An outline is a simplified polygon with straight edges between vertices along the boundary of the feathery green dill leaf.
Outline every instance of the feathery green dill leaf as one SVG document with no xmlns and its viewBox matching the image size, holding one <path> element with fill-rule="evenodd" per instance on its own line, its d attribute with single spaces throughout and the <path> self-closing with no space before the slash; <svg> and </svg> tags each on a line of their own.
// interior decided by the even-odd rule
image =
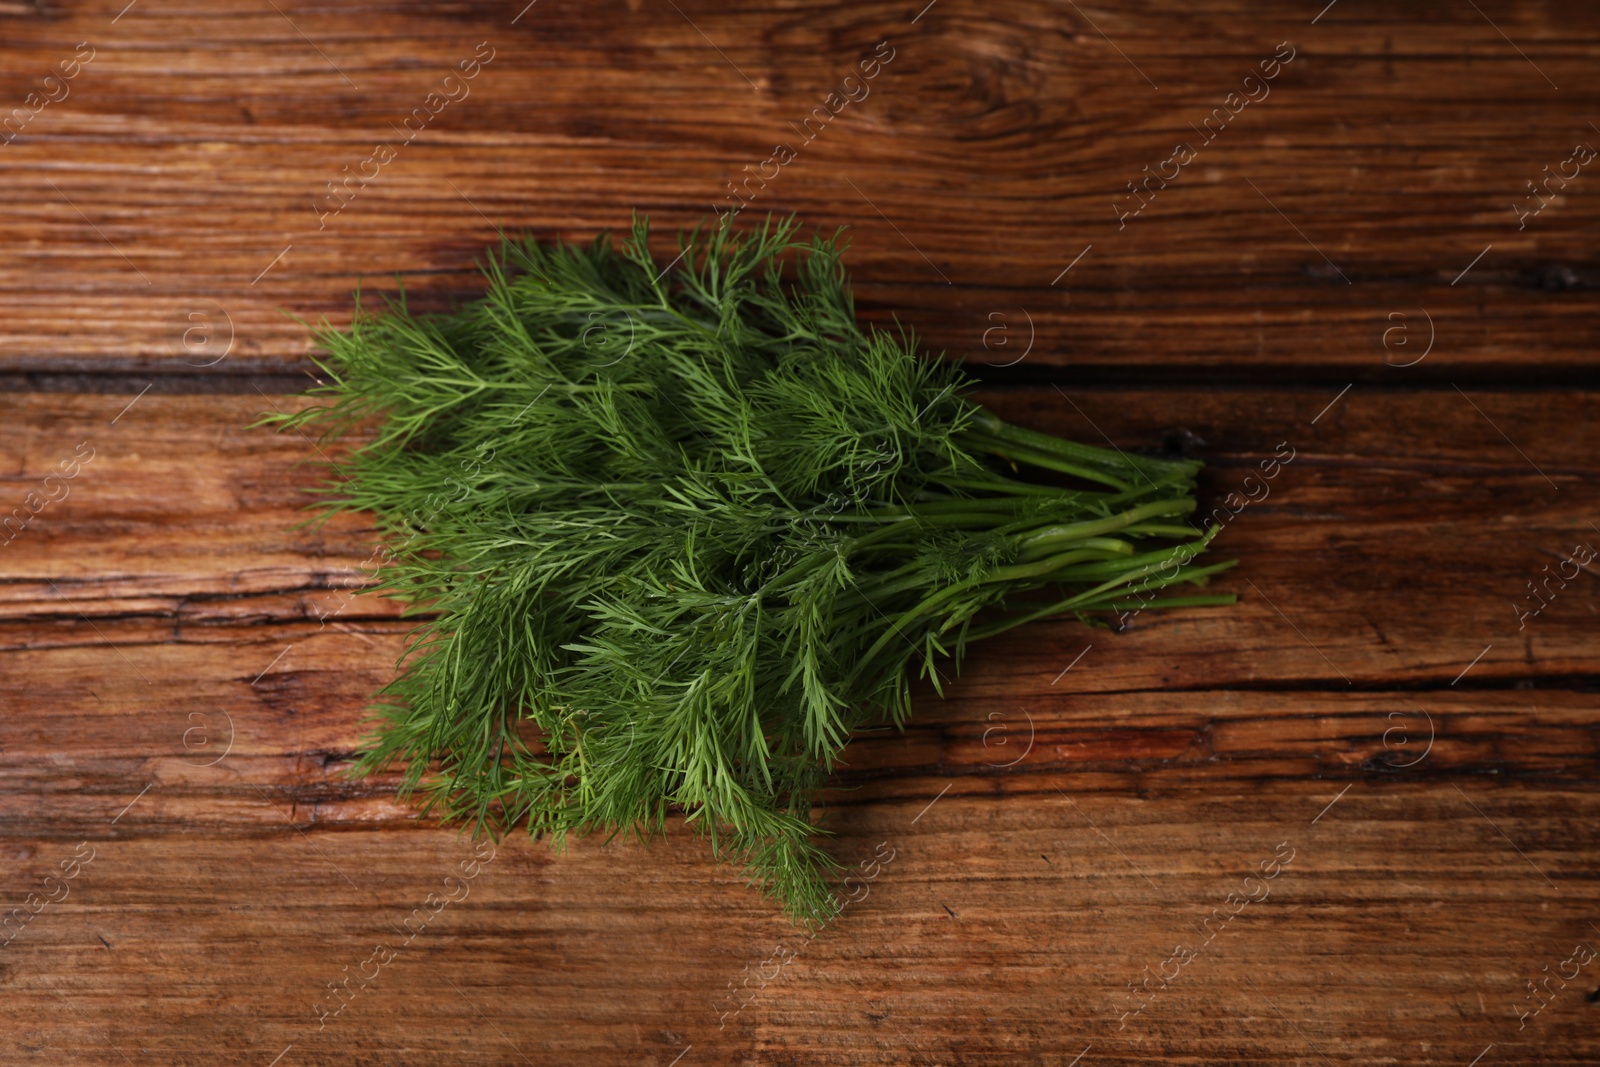
<svg viewBox="0 0 1600 1067">
<path fill-rule="evenodd" d="M 1189 527 L 1198 465 L 1081 445 L 1005 423 L 967 398 L 970 383 L 957 364 L 918 356 L 914 337 L 859 326 L 837 236 L 800 240 L 794 220 L 771 221 L 748 233 L 701 229 L 679 236 L 680 256 L 663 267 L 650 255 L 644 220 L 620 248 L 507 239 L 487 257 L 485 296 L 449 315 L 414 316 L 400 299 L 378 314 L 359 311 L 348 330 L 321 329 L 326 403 L 262 421 L 318 431 L 326 444 L 363 425 L 376 434 L 342 458 L 322 509 L 376 514 L 393 559 L 378 586 L 422 617 L 392 682 L 377 695 L 377 726 L 357 772 L 401 766 L 404 789 L 441 814 L 493 833 L 516 823 L 561 842 L 569 832 L 656 836 L 676 811 L 802 923 L 826 921 L 837 909 L 834 860 L 819 844 L 811 808 L 854 730 L 908 719 L 912 671 L 941 687 L 940 659 L 960 660 L 968 641 L 1050 614 L 1231 602 L 1231 595 L 1151 599 L 1152 590 L 1204 580 L 1227 565 L 1195 566 L 1212 535 Z"/>
</svg>

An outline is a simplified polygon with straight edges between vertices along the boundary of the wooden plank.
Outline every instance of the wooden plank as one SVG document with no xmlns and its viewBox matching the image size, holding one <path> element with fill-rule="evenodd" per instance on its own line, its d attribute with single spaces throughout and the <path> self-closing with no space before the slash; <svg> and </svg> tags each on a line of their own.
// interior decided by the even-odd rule
<svg viewBox="0 0 1600 1067">
<path fill-rule="evenodd" d="M 0 934 L 0 1062 L 161 1064 L 848 1064 L 1419 1063 L 1453 1067 L 1596 1062 L 1600 962 L 1576 967 L 1575 944 L 1600 945 L 1596 881 L 1595 593 L 1584 574 L 1527 618 L 1527 585 L 1596 530 L 1596 400 L 1587 327 L 1596 310 L 1589 169 L 1529 196 L 1594 130 L 1600 13 L 1568 6 L 1281 7 L 989 3 L 707 5 L 210 4 L 204 9 L 114 0 L 92 5 L 0 4 L 0 118 L 25 127 L 0 133 L 11 211 L 0 213 L 0 382 L 100 392 L 0 397 Z M 367 696 L 390 676 L 407 627 L 391 603 L 365 595 L 373 532 L 356 516 L 297 531 L 312 444 L 243 428 L 309 367 L 307 332 L 280 312 L 344 321 L 356 282 L 439 309 L 479 291 L 471 263 L 499 224 L 583 239 L 644 209 L 667 229 L 699 220 L 782 140 L 798 149 L 749 205 L 853 227 L 852 264 L 865 318 L 905 323 L 1000 384 L 982 397 L 1006 418 L 1087 441 L 1202 455 L 1214 507 L 1280 448 L 1295 450 L 1262 499 L 1229 514 L 1216 550 L 1242 561 L 1216 584 L 1242 598 L 1228 609 L 1139 615 L 1122 633 L 1046 621 L 978 645 L 942 700 L 923 686 L 910 728 L 858 736 L 819 816 L 865 893 L 815 940 L 798 934 L 677 822 L 654 844 L 509 840 L 468 879 L 468 843 L 394 799 L 394 781 L 347 779 Z M 316 200 L 481 45 L 494 58 L 338 212 L 319 219 Z M 1191 129 L 1283 42 L 1295 58 L 1213 141 Z M 894 56 L 813 140 L 793 129 L 883 40 Z M 1185 139 L 1200 147 L 1178 178 L 1131 201 L 1128 186 Z"/>
<path fill-rule="evenodd" d="M 992 391 L 982 398 L 1008 419 L 1126 448 L 1186 442 L 1213 463 L 1213 492 L 1222 497 L 1286 440 L 1297 450 L 1267 498 L 1240 511 L 1217 542 L 1292 624 L 1243 583 L 1237 607 L 1141 617 L 1123 634 L 1045 622 L 977 646 L 943 701 L 924 689 L 909 730 L 860 736 L 822 815 L 837 856 L 879 873 L 836 925 L 814 939 L 799 935 L 677 823 L 655 844 L 507 841 L 466 885 L 467 844 L 393 799 L 392 782 L 345 779 L 366 696 L 388 677 L 406 626 L 386 603 L 335 591 L 361 583 L 369 533 L 356 518 L 317 532 L 291 530 L 303 488 L 317 479 L 306 440 L 243 429 L 274 397 L 68 396 L 11 396 L 3 484 L 17 501 L 86 440 L 96 454 L 5 549 L 0 615 L 0 809 L 6 909 L 56 893 L 0 952 L 0 1046 L 19 1061 L 206 1064 L 573 1063 L 921 1063 L 1364 1062 L 1387 1059 L 1460 1067 L 1482 1053 L 1535 1064 L 1588 1062 L 1600 1052 L 1585 1016 L 1599 980 L 1591 963 L 1520 1029 L 1526 989 L 1596 939 L 1592 591 L 1574 584 L 1520 635 L 1510 605 L 1521 584 L 1593 516 L 1593 392 L 1385 392 L 1358 386 L 1329 406 L 1337 390 Z M 378 971 L 338 1015 L 329 983 Z M 95 854 L 68 883 L 44 881 L 83 846 Z M 1455 681 L 1477 648 L 1498 645 Z M 1267 881 L 1262 863 L 1294 853 Z M 1175 945 L 1194 957 L 1173 975 Z"/>
<path fill-rule="evenodd" d="M 1430 334 L 1450 353 L 1411 370 L 1414 376 L 1588 375 L 1587 321 L 1598 309 L 1586 235 L 1600 211 L 1573 146 L 1600 144 L 1589 72 L 1600 49 L 1600 13 L 1489 2 L 1477 9 L 1336 6 L 1313 24 L 1302 9 L 1263 13 L 1223 1 L 1177 11 L 1150 2 L 1109 9 L 1040 2 L 834 5 L 720 11 L 699 5 L 409 5 L 403 10 L 357 2 L 272 9 L 233 0 L 196 9 L 110 2 L 8 21 L 0 99 L 11 108 L 53 92 L 0 147 L 13 209 L 0 220 L 1 363 L 8 372 L 87 371 L 209 377 L 305 366 L 307 335 L 279 311 L 345 320 L 358 279 L 381 292 L 403 275 L 421 307 L 439 307 L 479 289 L 470 266 L 498 224 L 582 238 L 646 210 L 669 229 L 710 215 L 746 173 L 777 174 L 745 185 L 750 211 L 796 211 L 821 226 L 852 225 L 862 312 L 883 323 L 893 314 L 960 359 L 1060 366 L 1104 377 L 1270 373 L 1292 357 L 1301 376 L 1392 382 Z M 893 58 L 808 142 L 795 130 L 882 41 Z M 493 58 L 408 142 L 394 128 L 483 45 Z M 1279 51 L 1294 55 L 1221 132 L 1197 126 Z M 1132 199 L 1128 184 L 1161 167 L 1182 140 L 1196 152 L 1177 177 Z M 364 169 L 373 176 L 330 218 L 315 206 L 329 184 Z M 81 43 L 94 53 L 70 79 L 46 82 Z M 394 143 L 392 161 L 366 164 L 378 143 Z M 779 142 L 795 150 L 791 163 L 766 163 Z"/>
<path fill-rule="evenodd" d="M 1257 782 L 1375 780 L 1439 775 L 1589 784 L 1597 754 L 1591 698 L 1558 678 L 1542 679 L 1539 691 L 1460 691 L 1446 684 L 1345 693 L 1282 684 L 1264 693 L 1219 680 L 1213 688 L 1104 690 L 1110 667 L 1082 664 L 1058 685 L 1038 678 L 1014 651 L 999 644 L 975 653 L 967 677 L 948 685 L 945 700 L 921 690 L 915 720 L 904 734 L 879 730 L 859 737 L 847 751 L 835 807 L 930 799 L 926 777 L 956 775 L 951 796 L 1050 798 L 1059 787 L 1087 793 L 1134 794 L 1241 788 Z M 393 799 L 394 781 L 352 781 L 344 774 L 365 731 L 363 712 L 370 694 L 390 677 L 401 642 L 397 632 L 297 632 L 289 627 L 220 627 L 197 641 L 140 643 L 131 626 L 59 627 L 63 641 L 52 648 L 7 652 L 6 702 L 37 710 L 0 726 L 0 815 L 26 826 L 49 826 L 70 837 L 106 822 L 146 785 L 159 784 L 123 825 L 169 831 L 186 824 L 235 827 L 275 826 L 287 817 L 306 827 L 405 823 L 415 815 Z M 1123 677 L 1142 669 L 1147 686 L 1160 658 L 1112 648 Z M 48 692 L 50 714 L 37 711 L 39 695 Z M 64 751 L 63 738 L 83 738 Z"/>
<path fill-rule="evenodd" d="M 1244 562 L 1217 584 L 1245 601 L 1231 610 L 1139 615 L 1103 646 L 1119 649 L 1079 684 L 1111 690 L 1279 683 L 1437 685 L 1451 682 L 1472 662 L 1467 684 L 1591 673 L 1597 602 L 1592 582 L 1572 582 L 1535 618 L 1527 585 L 1546 577 L 1575 546 L 1599 538 L 1592 457 L 1600 446 L 1599 393 L 1382 392 L 1360 387 L 1336 399 L 1334 390 L 1156 392 L 1017 390 L 982 394 L 1003 417 L 1050 431 L 1125 448 L 1198 440 L 1211 469 L 1206 511 L 1225 526 L 1214 547 Z M 310 439 L 245 429 L 261 410 L 304 401 L 286 398 L 145 396 L 120 417 L 123 398 L 34 394 L 15 403 L 7 483 L 14 508 L 82 445 L 95 450 L 60 502 L 47 504 L 5 548 L 10 581 L 0 587 L 0 617 L 78 623 L 81 612 L 144 647 L 153 640 L 139 616 L 192 640 L 218 622 L 291 623 L 284 636 L 395 618 L 395 605 L 353 594 L 375 569 L 373 534 L 352 517 L 315 531 L 295 530 L 309 487 L 321 478 Z M 991 683 L 995 692 L 1025 694 L 1051 677 L 1092 637 L 1071 622 L 1044 622 L 1005 641 L 1010 672 Z M 29 625 L 15 632 L 22 644 L 55 644 L 50 629 Z M 1261 480 L 1261 463 L 1292 454 L 1273 479 Z"/>
<path fill-rule="evenodd" d="M 96 837 L 68 898 L 48 905 L 0 955 L 1 1002 L 11 1056 L 54 1062 L 283 1063 L 1066 1063 L 1091 1048 L 1093 1061 L 1466 1063 L 1489 1046 L 1515 1063 L 1584 1063 L 1600 1051 L 1586 1022 L 1594 965 L 1519 1032 L 1517 1013 L 1526 979 L 1595 939 L 1593 878 L 1559 868 L 1594 843 L 1595 793 L 1520 786 L 1511 802 L 1501 788 L 1447 784 L 1358 785 L 1313 823 L 1337 791 L 1313 783 L 1184 797 L 1083 796 L 1016 804 L 948 796 L 914 823 L 923 802 L 876 806 L 851 821 L 836 846 L 850 859 L 894 852 L 867 895 L 815 941 L 788 929 L 675 832 L 643 856 L 636 846 L 577 845 L 554 860 L 543 845 L 508 841 L 471 883 L 466 895 L 407 940 L 401 924 L 433 894 L 461 896 L 465 845 L 443 832 L 228 832 L 192 824 L 184 835 Z M 6 841 L 17 892 L 41 884 L 79 838 L 13 836 Z M 395 954 L 320 1030 L 318 1010 L 338 1004 L 327 985 L 360 970 L 377 945 Z M 1134 1000 L 1147 967 L 1172 977 L 1168 990 Z M 1174 978 L 1175 944 L 1200 953 Z M 1293 851 L 1273 880 L 1245 878 Z"/>
</svg>

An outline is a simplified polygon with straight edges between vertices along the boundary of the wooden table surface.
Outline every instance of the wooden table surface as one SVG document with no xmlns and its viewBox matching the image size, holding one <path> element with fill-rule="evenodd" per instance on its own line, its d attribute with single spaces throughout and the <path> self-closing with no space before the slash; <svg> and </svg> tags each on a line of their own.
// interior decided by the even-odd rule
<svg viewBox="0 0 1600 1067">
<path fill-rule="evenodd" d="M 0 3 L 0 412 L 0 1015 L 0 1064 L 254 1065 L 1185 1064 L 1592 1064 L 1600 1060 L 1597 574 L 1577 565 L 1600 545 L 1600 386 L 1596 374 L 1600 9 L 1584 4 L 1019 0 L 721 6 L 697 0 L 361 3 L 14 0 Z M 1092 441 L 1201 456 L 1236 607 L 1141 616 L 1122 632 L 1050 620 L 979 645 L 945 699 L 921 690 L 909 729 L 858 737 L 821 817 L 845 863 L 879 861 L 867 895 L 815 938 L 799 934 L 679 826 L 656 846 L 504 840 L 490 858 L 395 800 L 391 782 L 346 779 L 367 695 L 389 678 L 406 629 L 391 603 L 360 593 L 374 532 L 358 518 L 295 530 L 316 452 L 304 438 L 246 429 L 260 411 L 301 405 L 313 348 L 299 319 L 347 321 L 356 283 L 438 309 L 478 292 L 474 261 L 499 226 L 584 239 L 647 211 L 665 231 L 730 208 L 736 186 L 745 222 L 770 209 L 849 229 L 862 316 L 903 323 L 983 377 L 982 399 L 1012 421 Z"/>
</svg>

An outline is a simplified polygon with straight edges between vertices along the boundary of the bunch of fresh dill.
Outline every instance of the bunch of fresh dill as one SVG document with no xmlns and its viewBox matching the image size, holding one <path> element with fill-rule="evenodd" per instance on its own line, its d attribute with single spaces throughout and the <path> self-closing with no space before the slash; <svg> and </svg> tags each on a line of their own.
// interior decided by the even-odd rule
<svg viewBox="0 0 1600 1067">
<path fill-rule="evenodd" d="M 413 316 L 403 301 L 320 334 L 330 403 L 264 421 L 320 429 L 324 443 L 375 422 L 377 435 L 339 461 L 324 510 L 375 513 L 394 554 L 382 588 L 425 616 L 379 703 L 377 731 L 356 770 L 370 773 L 401 761 L 406 793 L 421 788 L 429 807 L 493 832 L 514 822 L 554 836 L 597 830 L 652 837 L 676 810 L 801 922 L 825 921 L 836 909 L 830 856 L 815 842 L 810 808 L 853 730 L 908 719 L 912 670 L 939 682 L 938 659 L 961 656 L 966 643 L 1041 616 L 1134 606 L 1131 594 L 1203 579 L 1228 564 L 1193 566 L 1210 537 L 1188 527 L 1198 466 L 1089 447 L 1006 424 L 964 396 L 969 383 L 955 363 L 917 357 L 913 339 L 859 327 L 837 237 L 798 241 L 794 221 L 679 235 L 680 255 L 663 268 L 651 257 L 643 220 L 619 252 L 603 237 L 587 247 L 507 240 L 487 258 L 487 295 L 451 315 Z M 1231 596 L 1190 596 L 1136 604 L 1226 604 Z"/>
</svg>

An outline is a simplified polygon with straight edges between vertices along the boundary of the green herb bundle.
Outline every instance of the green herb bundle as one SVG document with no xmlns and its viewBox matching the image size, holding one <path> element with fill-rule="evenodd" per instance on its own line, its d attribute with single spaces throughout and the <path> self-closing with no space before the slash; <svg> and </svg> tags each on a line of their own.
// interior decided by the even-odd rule
<svg viewBox="0 0 1600 1067">
<path fill-rule="evenodd" d="M 955 363 L 917 357 L 913 339 L 859 326 L 837 238 L 797 239 L 794 222 L 769 222 L 753 232 L 697 231 L 679 237 L 680 256 L 663 265 L 650 256 L 644 221 L 620 249 L 507 240 L 487 258 L 487 295 L 451 315 L 413 316 L 402 299 L 376 314 L 359 312 L 348 331 L 321 330 L 329 403 L 265 421 L 319 430 L 326 444 L 360 425 L 377 431 L 338 462 L 324 510 L 375 513 L 393 554 L 381 587 L 425 617 L 378 703 L 378 727 L 356 770 L 404 765 L 404 792 L 421 791 L 428 807 L 491 832 L 518 823 L 555 837 L 596 830 L 652 837 L 676 810 L 801 922 L 825 921 L 835 910 L 831 857 L 817 844 L 810 810 L 853 730 L 908 719 L 913 673 L 940 683 L 940 659 L 960 660 L 967 642 L 1049 614 L 1232 602 L 1231 595 L 1150 599 L 1150 590 L 1203 580 L 1229 564 L 1193 565 L 1211 537 L 1188 526 L 1198 465 L 1101 450 L 1007 424 L 965 397 L 970 383 Z"/>
</svg>

